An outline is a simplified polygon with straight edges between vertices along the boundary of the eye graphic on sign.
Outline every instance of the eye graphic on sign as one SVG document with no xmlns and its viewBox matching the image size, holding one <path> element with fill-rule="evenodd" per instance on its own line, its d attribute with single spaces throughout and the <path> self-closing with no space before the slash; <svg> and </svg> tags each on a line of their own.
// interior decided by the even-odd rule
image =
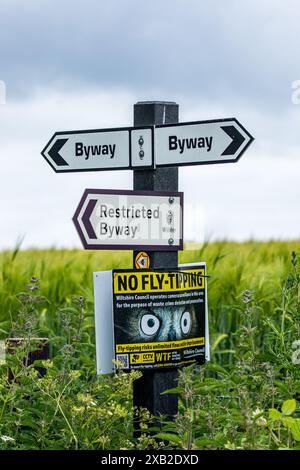
<svg viewBox="0 0 300 470">
<path fill-rule="evenodd" d="M 143 333 L 148 336 L 152 336 L 156 334 L 159 329 L 160 325 L 160 321 L 155 315 L 151 314 L 144 314 L 141 319 L 140 323 L 140 327 Z"/>
<path fill-rule="evenodd" d="M 192 322 L 191 319 L 191 315 L 189 311 L 185 311 L 182 315 L 180 324 L 183 334 L 187 335 L 190 331 Z"/>
<path fill-rule="evenodd" d="M 183 339 L 201 336 L 199 318 L 200 318 L 194 306 L 188 305 L 167 308 L 166 307 L 142 308 L 124 309 L 115 325 L 116 342 L 130 343 L 149 342 L 179 341 Z"/>
</svg>

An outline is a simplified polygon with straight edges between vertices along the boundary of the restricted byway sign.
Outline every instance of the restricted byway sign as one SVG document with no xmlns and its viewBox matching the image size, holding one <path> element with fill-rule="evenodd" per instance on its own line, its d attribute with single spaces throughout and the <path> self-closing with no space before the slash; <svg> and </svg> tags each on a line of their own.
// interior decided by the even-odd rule
<svg viewBox="0 0 300 470">
<path fill-rule="evenodd" d="M 120 128 L 93 130 L 87 130 L 56 132 L 43 150 L 42 155 L 56 172 L 69 172 L 125 169 L 149 168 L 153 167 L 154 163 L 153 127 L 131 127 L 127 128 Z"/>
<path fill-rule="evenodd" d="M 155 162 L 157 167 L 168 166 L 177 166 L 236 162 L 241 156 L 254 139 L 246 129 L 234 118 L 229 119 L 211 120 L 194 122 L 190 122 L 167 125 L 160 125 L 155 127 L 155 135 L 156 155 Z"/>
<path fill-rule="evenodd" d="M 183 249 L 183 192 L 133 191 L 86 189 L 73 218 L 74 223 L 85 249 L 109 249 L 162 250 L 166 251 Z"/>
</svg>

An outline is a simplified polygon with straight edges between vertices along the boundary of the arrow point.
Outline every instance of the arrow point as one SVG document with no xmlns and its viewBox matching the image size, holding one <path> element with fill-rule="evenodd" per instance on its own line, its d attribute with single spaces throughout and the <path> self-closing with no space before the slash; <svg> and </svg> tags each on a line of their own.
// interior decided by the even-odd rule
<svg viewBox="0 0 300 470">
<path fill-rule="evenodd" d="M 69 139 L 57 139 L 48 152 L 48 154 L 53 161 L 57 166 L 69 166 L 67 162 L 63 159 L 59 153 L 62 148 L 66 143 Z"/>
<path fill-rule="evenodd" d="M 97 200 L 95 199 L 90 199 L 89 201 L 82 217 L 82 222 L 85 228 L 90 239 L 97 239 L 97 237 L 93 227 L 91 223 L 90 218 L 97 202 Z"/>
<path fill-rule="evenodd" d="M 245 140 L 245 138 L 234 125 L 229 125 L 231 126 L 221 126 L 221 129 L 230 137 L 231 137 L 232 141 L 224 151 L 221 155 L 231 155 L 231 156 L 235 155 L 237 151 Z"/>
</svg>

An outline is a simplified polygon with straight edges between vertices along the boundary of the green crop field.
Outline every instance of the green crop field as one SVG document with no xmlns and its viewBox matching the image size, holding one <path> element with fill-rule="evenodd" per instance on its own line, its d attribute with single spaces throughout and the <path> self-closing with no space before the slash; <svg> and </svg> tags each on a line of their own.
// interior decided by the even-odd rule
<svg viewBox="0 0 300 470">
<path fill-rule="evenodd" d="M 133 439 L 132 418 L 132 384 L 140 375 L 140 371 L 127 374 L 120 372 L 112 376 L 95 377 L 95 352 L 92 271 L 131 267 L 132 252 L 102 252 L 78 250 L 13 250 L 0 253 L 0 340 L 10 337 L 25 337 L 23 344 L 15 354 L 8 354 L 0 367 L 0 449 L 140 449 L 158 447 L 192 449 L 261 449 L 300 448 L 300 415 L 299 410 L 300 388 L 300 336 L 300 241 L 281 241 L 233 243 L 224 241 L 204 244 L 201 249 L 193 250 L 190 244 L 179 256 L 180 262 L 206 261 L 208 276 L 208 297 L 211 347 L 211 362 L 201 369 L 196 366 L 181 369 L 178 387 L 168 392 L 180 394 L 179 412 L 174 423 L 161 418 L 162 427 L 155 427 L 146 410 L 140 415 L 142 435 Z M 48 370 L 41 379 L 34 367 L 26 367 L 22 360 L 26 351 L 34 348 L 34 338 L 38 336 L 48 337 L 51 345 L 51 360 L 38 364 Z M 7 382 L 7 366 L 14 378 Z"/>
</svg>

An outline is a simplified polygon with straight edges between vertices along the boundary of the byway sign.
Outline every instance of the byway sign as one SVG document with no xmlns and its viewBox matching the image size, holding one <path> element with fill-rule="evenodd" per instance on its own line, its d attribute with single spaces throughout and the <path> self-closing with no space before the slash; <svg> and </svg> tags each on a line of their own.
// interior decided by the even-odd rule
<svg viewBox="0 0 300 470">
<path fill-rule="evenodd" d="M 246 129 L 234 118 L 226 119 L 191 122 L 182 123 L 167 125 L 160 125 L 155 127 L 155 140 L 156 148 L 155 163 L 157 167 L 168 166 L 177 166 L 236 162 L 241 156 L 254 139 Z"/>
<path fill-rule="evenodd" d="M 129 169 L 143 169 L 167 166 L 178 166 L 236 162 L 241 156 L 254 139 L 246 129 L 235 118 L 192 122 L 146 127 L 116 128 L 110 129 L 56 132 L 41 153 L 56 172 L 66 172 Z"/>
<path fill-rule="evenodd" d="M 183 248 L 183 223 L 182 219 L 183 201 L 183 192 L 130 191 L 86 189 L 73 218 L 74 223 L 85 249 L 138 249 L 175 251 Z"/>
<path fill-rule="evenodd" d="M 70 172 L 144 168 L 152 168 L 154 163 L 153 152 L 153 127 L 117 128 L 109 129 L 56 132 L 41 153 L 47 161 L 56 172 Z"/>
</svg>

